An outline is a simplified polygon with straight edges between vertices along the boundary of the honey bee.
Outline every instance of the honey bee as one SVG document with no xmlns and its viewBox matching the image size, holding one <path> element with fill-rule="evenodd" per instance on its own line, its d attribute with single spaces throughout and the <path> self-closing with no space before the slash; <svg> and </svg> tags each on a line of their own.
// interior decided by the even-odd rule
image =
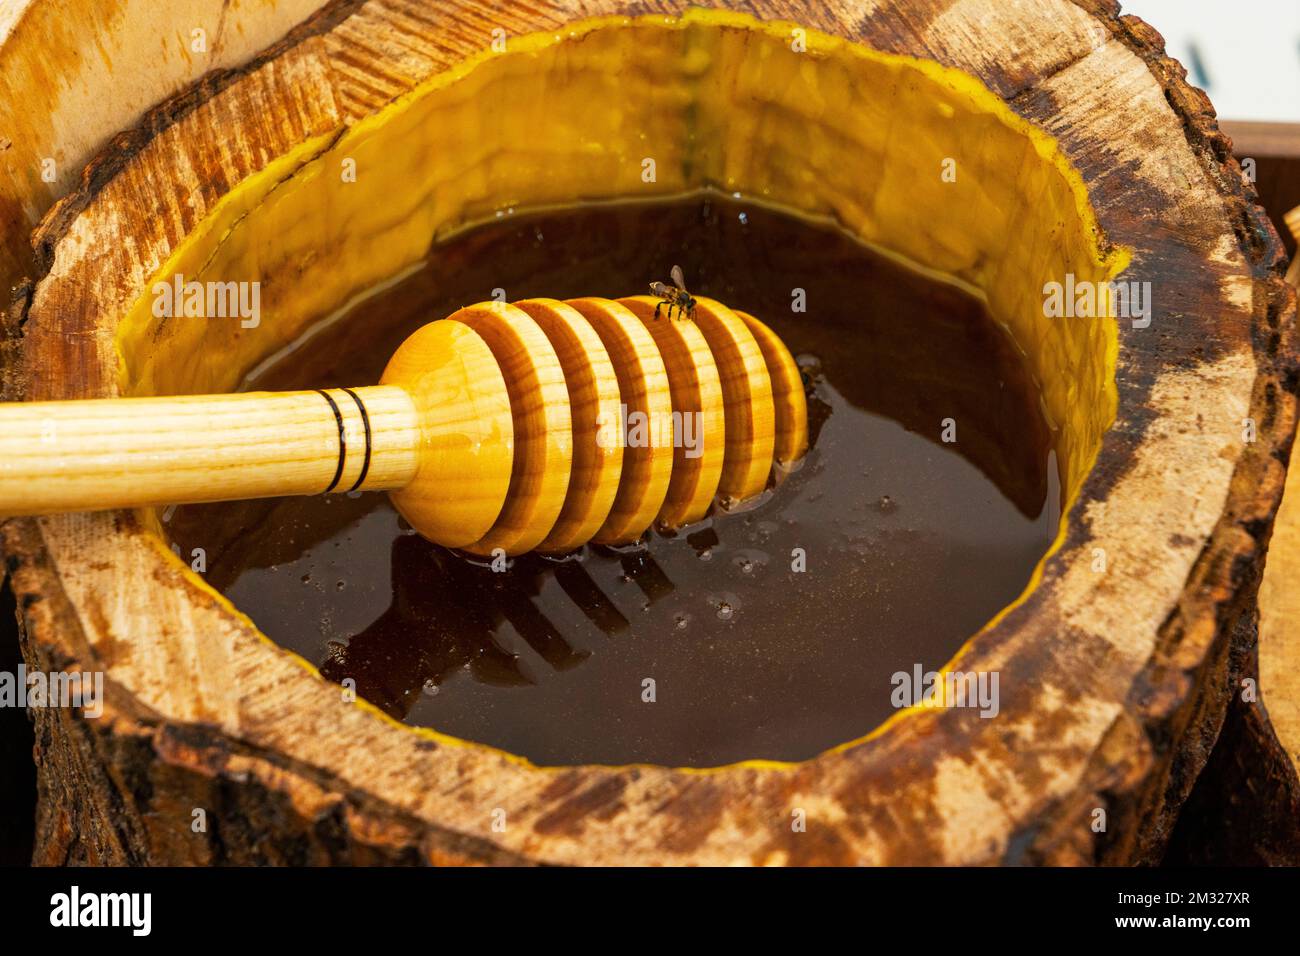
<svg viewBox="0 0 1300 956">
<path fill-rule="evenodd" d="M 660 310 L 667 305 L 667 316 L 671 320 L 675 309 L 680 319 L 683 315 L 688 319 L 692 319 L 696 303 L 685 287 L 683 272 L 680 266 L 674 264 L 670 274 L 674 287 L 661 282 L 655 281 L 650 284 L 650 293 L 662 299 L 656 306 L 654 317 L 658 321 Z"/>
</svg>

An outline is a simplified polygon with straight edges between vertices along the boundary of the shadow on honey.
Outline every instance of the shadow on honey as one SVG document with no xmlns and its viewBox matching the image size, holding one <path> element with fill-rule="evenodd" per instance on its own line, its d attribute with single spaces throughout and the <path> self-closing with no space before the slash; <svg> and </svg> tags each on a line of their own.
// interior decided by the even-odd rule
<svg viewBox="0 0 1300 956">
<path fill-rule="evenodd" d="M 634 295 L 681 263 L 691 290 L 755 314 L 781 336 L 805 372 L 812 448 L 798 469 L 754 506 L 616 550 L 591 547 L 562 558 L 526 555 L 503 571 L 428 543 L 406 528 L 383 494 L 283 499 L 184 507 L 172 513 L 166 531 L 183 553 L 205 549 L 208 580 L 268 634 L 397 719 L 510 751 L 543 765 L 590 763 L 712 766 L 746 759 L 801 760 L 866 733 L 892 714 L 893 674 L 941 668 L 967 639 L 1021 593 L 1058 530 L 1060 511 L 1054 435 L 1020 353 L 980 300 L 959 287 L 921 276 L 830 228 L 734 198 L 703 194 L 681 199 L 583 206 L 529 214 L 508 214 L 435 246 L 422 267 L 351 306 L 251 373 L 244 388 L 279 389 L 376 382 L 391 351 L 418 325 L 483 299 Z"/>
</svg>

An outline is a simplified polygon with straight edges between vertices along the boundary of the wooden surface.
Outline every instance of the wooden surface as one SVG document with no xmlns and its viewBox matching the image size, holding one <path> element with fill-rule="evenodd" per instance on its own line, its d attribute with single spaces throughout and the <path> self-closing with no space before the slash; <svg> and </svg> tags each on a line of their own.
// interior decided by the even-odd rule
<svg viewBox="0 0 1300 956">
<path fill-rule="evenodd" d="M 1150 330 L 1120 324 L 1114 422 L 1070 512 L 1070 530 L 1025 601 L 966 645 L 959 666 L 999 672 L 1008 693 L 996 722 L 954 710 L 911 712 L 865 739 L 797 766 L 742 765 L 703 773 L 656 767 L 535 768 L 488 749 L 419 734 L 338 700 L 338 691 L 267 642 L 172 559 L 133 514 L 10 521 L 2 527 L 31 666 L 92 662 L 108 671 L 107 717 L 88 722 L 65 710 L 39 713 L 41 812 L 36 859 L 43 862 L 474 862 L 839 863 L 1140 862 L 1157 860 L 1243 679 L 1256 676 L 1244 619 L 1251 607 L 1295 421 L 1295 297 L 1281 282 L 1281 244 L 1242 178 L 1204 98 L 1189 87 L 1151 29 L 1105 2 L 882 1 L 864 4 L 747 3 L 746 9 L 971 72 L 1026 120 L 1051 133 L 1083 178 L 1107 239 L 1133 249 L 1132 274 L 1150 279 L 1158 293 Z M 138 294 L 153 266 L 243 177 L 302 144 L 323 141 L 484 45 L 484 23 L 500 23 L 515 37 L 616 8 L 596 0 L 492 11 L 478 4 L 371 2 L 352 9 L 208 97 L 145 141 L 101 157 L 86 188 L 47 219 L 38 237 L 37 279 L 9 315 L 9 336 L 21 335 L 22 366 L 7 386 L 10 399 L 112 394 L 117 373 L 110 326 Z M 158 181 L 176 182 L 178 198 L 142 215 L 130 200 Z M 221 830 L 197 835 L 187 826 L 194 806 L 210 807 Z M 634 4 L 632 12 L 678 11 L 679 4 Z M 1262 712 L 1256 740 L 1277 746 Z M 267 122 L 239 133 L 238 117 L 252 114 Z M 1253 443 L 1240 440 L 1245 417 L 1258 425 Z M 492 830 L 494 807 L 508 813 L 505 831 Z M 792 810 L 807 813 L 806 831 L 791 828 Z M 1100 547 L 1112 573 L 1090 570 Z M 1294 773 L 1276 778 L 1284 793 L 1295 791 Z M 1104 832 L 1092 828 L 1098 808 L 1107 811 Z M 220 130 L 226 148 L 206 147 Z"/>
<path fill-rule="evenodd" d="M 561 514 L 572 470 L 573 443 L 572 417 L 564 373 L 557 354 L 541 327 L 522 311 L 501 303 L 486 303 L 457 311 L 452 317 L 474 329 L 490 346 L 506 380 L 513 417 L 513 463 L 509 491 L 503 512 L 484 537 L 466 547 L 472 552 L 488 556 L 499 548 L 512 555 L 534 549 L 550 532 Z"/>
<path fill-rule="evenodd" d="M 774 428 L 773 453 L 779 469 L 787 469 L 793 466 L 803 457 L 808 447 L 807 401 L 801 373 L 793 358 L 772 330 L 755 317 L 742 311 L 736 311 L 737 316 L 747 325 L 762 353 L 769 373 L 773 398 Z"/>
<path fill-rule="evenodd" d="M 537 299 L 514 303 L 542 328 L 559 357 L 568 389 L 572 423 L 572 468 L 563 509 L 538 548 L 543 551 L 566 552 L 591 540 L 603 525 L 613 505 L 622 477 L 623 443 L 612 434 L 620 420 L 620 394 L 615 368 L 591 324 L 571 306 L 555 300 Z"/>
<path fill-rule="evenodd" d="M 669 527 L 679 527 L 702 519 L 712 506 L 722 473 L 726 455 L 726 425 L 723 393 L 718 364 L 700 328 L 692 321 L 676 321 L 654 317 L 659 301 L 647 296 L 621 298 L 620 303 L 636 315 L 651 334 L 663 360 L 669 383 L 673 412 L 680 415 L 698 416 L 700 443 L 693 452 L 683 444 L 674 447 L 670 482 L 657 520 Z"/>
<path fill-rule="evenodd" d="M 450 547 L 464 547 L 481 538 L 498 520 L 506 502 L 514 459 L 514 439 L 512 410 L 505 374 L 485 340 L 462 322 L 430 322 L 403 341 L 384 369 L 380 385 L 396 385 L 410 395 L 419 417 L 418 454 L 413 478 L 390 494 L 397 510 L 421 533 Z"/>
<path fill-rule="evenodd" d="M 621 398 L 629 416 L 639 414 L 652 421 L 662 421 L 671 416 L 672 400 L 669 379 L 662 355 L 649 331 L 626 306 L 599 297 L 571 300 L 570 305 L 583 315 L 596 331 L 614 366 Z M 638 535 L 651 524 L 666 500 L 673 464 L 672 447 L 648 444 L 623 448 L 622 467 L 625 477 L 621 483 L 609 513 L 593 540 L 599 543 L 616 543 Z"/>
<path fill-rule="evenodd" d="M 1272 779 L 1285 779 L 1288 773 L 1300 777 L 1300 476 L 1300 468 L 1289 469 L 1284 496 L 1276 516 L 1274 531 L 1258 596 L 1259 674 L 1261 700 L 1279 745 L 1271 761 L 1260 763 L 1273 768 Z M 1290 828 L 1280 828 L 1292 845 L 1294 858 L 1300 856 L 1300 813 L 1300 791 L 1279 786 L 1277 804 L 1267 812 L 1267 817 L 1292 821 Z M 1298 180 L 1300 176 L 1300 125 L 1292 125 L 1283 130 L 1272 129 L 1274 145 L 1283 144 L 1276 152 L 1289 154 Z M 1300 205 L 1282 211 L 1286 232 L 1293 242 L 1300 237 Z M 1288 283 L 1300 290 L 1300 262 L 1293 260 L 1287 274 Z M 1248 713 L 1241 722 L 1246 728 L 1243 734 L 1258 730 L 1259 717 Z M 1271 846 L 1268 833 L 1260 836 L 1266 847 Z M 1295 198 L 1300 202 L 1300 184 L 1296 184 Z M 1290 454 L 1295 465 L 1295 450 Z"/>
<path fill-rule="evenodd" d="M 1248 159 L 1254 162 L 1255 185 L 1261 205 L 1267 210 L 1289 256 L 1295 256 L 1297 239 L 1284 222 L 1286 212 L 1300 205 L 1300 123 L 1253 122 L 1221 119 L 1224 131 L 1231 139 L 1235 156 L 1243 163 Z"/>
<path fill-rule="evenodd" d="M 718 487 L 720 494 L 734 503 L 740 503 L 761 493 L 766 486 L 774 457 L 775 417 L 770 376 L 758 343 L 743 321 L 722 304 L 705 297 L 697 297 L 693 320 L 700 329 L 717 363 L 724 404 L 726 453 Z"/>
<path fill-rule="evenodd" d="M 233 5 L 223 0 L 170 0 L 165 5 L 148 0 L 111 0 L 107 2 L 50 2 L 46 0 L 11 0 L 0 13 L 0 103 L 6 104 L 0 129 L 0 289 L 8 290 L 32 270 L 33 260 L 29 234 L 52 204 L 78 186 L 87 161 L 116 134 L 135 125 L 156 102 L 177 94 L 206 73 L 205 87 L 213 90 L 229 78 L 222 73 L 240 66 L 282 37 L 322 4 L 322 0 L 267 0 Z M 153 131 L 140 129 L 126 135 L 144 141 Z"/>
<path fill-rule="evenodd" d="M 396 385 L 356 389 L 354 398 L 343 390 L 201 396 L 0 404 L 0 515 L 35 515 L 287 495 L 306 495 L 353 488 L 382 489 L 405 487 L 415 475 L 420 443 L 418 410 L 407 393 Z"/>
</svg>

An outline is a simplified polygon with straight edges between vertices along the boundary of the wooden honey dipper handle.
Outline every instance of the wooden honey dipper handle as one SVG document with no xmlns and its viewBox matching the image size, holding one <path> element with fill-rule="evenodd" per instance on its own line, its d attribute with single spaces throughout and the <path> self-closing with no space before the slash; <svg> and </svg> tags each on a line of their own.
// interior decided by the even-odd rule
<svg viewBox="0 0 1300 956">
<path fill-rule="evenodd" d="M 779 340 L 757 320 L 700 297 L 693 321 L 656 320 L 653 299 L 637 297 L 616 301 L 594 299 L 482 303 L 420 328 L 394 354 L 377 386 L 291 392 L 0 404 L 0 517 L 333 492 L 386 490 L 410 525 L 433 542 L 478 553 L 569 550 L 590 541 L 613 543 L 635 540 L 657 519 L 675 526 L 703 518 L 716 496 L 743 500 L 764 490 L 773 465 L 796 460 L 806 447 L 806 409 L 797 368 Z M 670 428 L 643 445 L 628 439 L 627 420 L 641 415 L 649 432 Z"/>
<path fill-rule="evenodd" d="M 461 323 L 434 322 L 415 332 L 395 353 L 382 385 L 350 389 L 0 404 L 0 517 L 362 490 L 406 490 L 414 505 L 422 493 L 437 498 L 437 516 L 422 515 L 422 533 L 455 547 L 474 542 L 492 525 L 505 500 L 511 467 L 512 420 L 506 388 L 494 356 L 480 337 Z"/>
<path fill-rule="evenodd" d="M 343 491 L 400 488 L 409 483 L 418 464 L 416 410 L 408 393 L 395 385 L 355 389 L 53 402 L 0 406 L 0 514 L 45 513 Z"/>
</svg>

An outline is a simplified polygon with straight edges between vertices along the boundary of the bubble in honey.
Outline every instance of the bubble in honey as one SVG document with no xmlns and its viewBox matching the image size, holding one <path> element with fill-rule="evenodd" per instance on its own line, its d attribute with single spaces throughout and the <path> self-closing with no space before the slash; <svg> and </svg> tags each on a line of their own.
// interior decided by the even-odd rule
<svg viewBox="0 0 1300 956">
<path fill-rule="evenodd" d="M 897 510 L 898 506 L 896 501 L 890 495 L 882 495 L 878 502 L 878 509 L 883 514 L 891 514 Z"/>
<path fill-rule="evenodd" d="M 728 622 L 734 620 L 741 605 L 739 598 L 733 592 L 715 592 L 708 595 L 706 599 L 708 604 L 712 607 L 718 620 Z"/>
</svg>

